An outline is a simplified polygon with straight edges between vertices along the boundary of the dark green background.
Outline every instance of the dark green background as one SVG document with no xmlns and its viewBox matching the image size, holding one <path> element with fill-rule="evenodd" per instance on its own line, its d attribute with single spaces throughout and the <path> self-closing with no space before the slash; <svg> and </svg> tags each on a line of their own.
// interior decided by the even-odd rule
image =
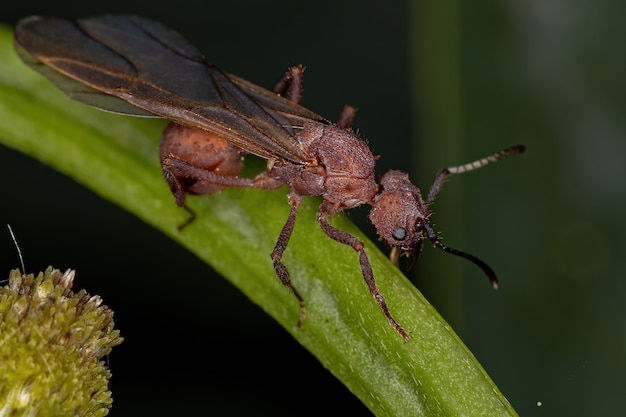
<svg viewBox="0 0 626 417">
<path fill-rule="evenodd" d="M 434 206 L 433 223 L 449 245 L 481 257 L 500 274 L 501 290 L 493 293 L 475 265 L 426 247 L 413 279 L 454 328 L 522 416 L 619 415 L 625 384 L 626 265 L 623 215 L 626 204 L 626 29 L 622 29 L 626 5 L 606 0 L 595 2 L 483 2 L 479 5 L 450 1 L 431 2 L 317 1 L 184 1 L 170 2 L 16 2 L 0 19 L 9 25 L 30 14 L 78 16 L 129 11 L 155 18 L 182 32 L 218 66 L 270 88 L 288 65 L 306 64 L 304 105 L 333 120 L 346 102 L 360 107 L 355 125 L 380 158 L 379 173 L 391 168 L 408 171 L 420 187 L 427 188 L 437 169 L 469 161 L 518 142 L 528 146 L 528 154 L 473 173 L 451 178 Z M 41 164 L 3 147 L 0 151 L 0 179 L 4 196 L 0 209 L 0 223 L 13 226 L 29 272 L 51 266 L 77 269 L 76 286 L 101 295 L 115 313 L 116 322 L 126 341 L 109 355 L 115 404 L 110 416 L 145 414 L 313 416 L 328 412 L 370 415 L 361 404 L 278 326 L 198 260 L 144 224 Z M 0 240 L 0 271 L 20 265 L 8 232 Z M 352 218 L 362 222 L 367 211 L 355 210 Z M 172 292 L 181 303 L 172 304 Z"/>
</svg>

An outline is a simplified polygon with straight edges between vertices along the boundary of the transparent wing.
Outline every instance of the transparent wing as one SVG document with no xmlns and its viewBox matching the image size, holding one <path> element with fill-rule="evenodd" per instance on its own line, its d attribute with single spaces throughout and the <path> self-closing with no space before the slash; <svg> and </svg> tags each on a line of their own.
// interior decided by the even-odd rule
<svg viewBox="0 0 626 417">
<path fill-rule="evenodd" d="M 71 98 L 104 110 L 136 116 L 167 118 L 179 124 L 201 128 L 220 136 L 249 152 L 268 159 L 283 159 L 295 162 L 307 162 L 308 156 L 295 137 L 294 131 L 310 120 L 327 123 L 322 117 L 276 94 L 236 76 L 224 73 L 206 61 L 203 55 L 182 36 L 158 22 L 132 15 L 113 15 L 77 20 L 33 16 L 20 21 L 16 27 L 15 37 L 16 49 L 25 62 L 48 78 Z"/>
</svg>

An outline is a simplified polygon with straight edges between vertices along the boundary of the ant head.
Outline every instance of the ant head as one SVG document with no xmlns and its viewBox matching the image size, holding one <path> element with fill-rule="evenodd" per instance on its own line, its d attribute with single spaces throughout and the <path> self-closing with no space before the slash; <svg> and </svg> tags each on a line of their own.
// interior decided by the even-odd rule
<svg viewBox="0 0 626 417">
<path fill-rule="evenodd" d="M 369 216 L 370 220 L 377 230 L 378 235 L 385 240 L 390 246 L 413 255 L 418 255 L 424 237 L 428 237 L 425 233 L 429 214 L 428 207 L 423 200 L 420 190 L 410 182 L 407 174 L 399 171 L 392 170 L 382 176 L 380 184 L 380 190 L 371 203 L 372 209 Z"/>
<path fill-rule="evenodd" d="M 490 280 L 494 288 L 498 288 L 498 280 L 493 270 L 481 260 L 469 254 L 444 245 L 428 222 L 430 214 L 428 206 L 436 194 L 444 179 L 451 172 L 445 171 L 437 177 L 429 193 L 429 202 L 424 201 L 419 189 L 410 182 L 407 174 L 399 171 L 390 171 L 383 175 L 381 179 L 379 192 L 371 203 L 372 209 L 369 216 L 370 220 L 377 230 L 378 235 L 385 240 L 392 248 L 392 260 L 397 266 L 397 260 L 400 253 L 407 253 L 414 261 L 418 258 L 424 238 L 428 238 L 434 246 L 448 253 L 467 259 L 480 267 Z"/>
</svg>

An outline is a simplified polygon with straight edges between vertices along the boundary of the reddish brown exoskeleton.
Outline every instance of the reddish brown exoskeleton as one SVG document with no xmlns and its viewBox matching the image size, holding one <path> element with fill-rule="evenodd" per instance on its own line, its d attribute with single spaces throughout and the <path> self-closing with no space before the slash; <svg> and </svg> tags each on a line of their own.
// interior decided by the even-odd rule
<svg viewBox="0 0 626 417">
<path fill-rule="evenodd" d="M 138 116 L 167 118 L 172 121 L 164 133 L 161 145 L 161 156 L 164 173 L 178 205 L 185 207 L 186 193 L 205 194 L 215 192 L 224 187 L 251 187 L 275 189 L 285 185 L 289 187 L 290 213 L 271 255 L 275 271 L 282 283 L 294 293 L 300 304 L 300 327 L 306 316 L 304 299 L 295 288 L 282 258 L 293 230 L 299 206 L 305 196 L 323 196 L 317 215 L 318 223 L 326 235 L 358 252 L 361 271 L 369 290 L 393 329 L 408 342 L 410 335 L 396 322 L 376 284 L 363 243 L 353 236 L 330 225 L 326 218 L 366 203 L 373 206 L 369 217 L 381 237 L 393 248 L 392 259 L 396 262 L 399 253 L 406 252 L 417 258 L 426 237 L 438 248 L 470 260 L 481 268 L 496 287 L 497 279 L 492 269 L 479 259 L 443 245 L 429 223 L 429 207 L 445 179 L 451 174 L 466 172 L 506 157 L 523 152 L 523 146 L 516 146 L 466 165 L 445 169 L 437 175 L 426 197 L 410 182 L 407 174 L 390 170 L 376 183 L 374 172 L 376 159 L 366 144 L 351 129 L 355 108 L 345 107 L 338 123 L 333 123 L 299 105 L 303 70 L 301 66 L 291 68 L 271 92 L 238 77 L 221 71 L 206 61 L 203 55 L 179 34 L 154 21 L 137 16 L 117 15 L 78 20 L 32 17 L 22 20 L 16 27 L 16 48 L 24 61 L 49 78 L 70 97 L 105 110 Z M 242 167 L 242 157 L 246 152 L 268 159 L 268 170 L 251 179 L 238 177 Z"/>
</svg>

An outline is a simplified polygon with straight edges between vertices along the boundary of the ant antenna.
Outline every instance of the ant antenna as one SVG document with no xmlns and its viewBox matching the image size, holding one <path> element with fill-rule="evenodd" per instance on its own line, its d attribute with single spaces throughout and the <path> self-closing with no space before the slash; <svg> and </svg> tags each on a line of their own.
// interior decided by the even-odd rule
<svg viewBox="0 0 626 417">
<path fill-rule="evenodd" d="M 525 151 L 525 147 L 521 145 L 517 145 L 488 156 L 469 163 L 444 169 L 437 174 L 432 184 L 425 202 L 428 205 L 433 202 L 442 185 L 449 175 L 468 172 L 472 171 L 511 156 L 523 153 Z M 447 246 L 442 243 L 439 238 L 430 225 L 426 223 L 423 227 L 434 246 L 448 253 L 465 258 L 479 267 L 488 277 L 494 289 L 498 289 L 498 280 L 496 275 L 492 268 L 488 266 L 485 262 L 472 255 Z"/>
<path fill-rule="evenodd" d="M 462 165 L 444 169 L 437 174 L 430 188 L 426 202 L 427 205 L 433 201 L 445 180 L 449 175 L 468 172 L 485 166 L 489 164 L 511 156 L 523 153 L 525 151 L 525 147 L 521 145 L 517 145 L 506 149 L 481 159 Z"/>
<path fill-rule="evenodd" d="M 19 246 L 13 231 L 10 225 L 6 224 L 17 251 L 20 261 L 22 270 L 22 274 L 25 274 L 25 266 L 23 257 Z"/>
<path fill-rule="evenodd" d="M 499 285 L 497 276 L 492 268 L 488 266 L 485 262 L 472 255 L 447 246 L 442 243 L 432 228 L 428 223 L 423 226 L 427 233 L 429 239 L 430 239 L 434 246 L 448 253 L 467 259 L 479 267 L 487 276 L 490 281 L 493 288 L 498 289 Z"/>
</svg>

